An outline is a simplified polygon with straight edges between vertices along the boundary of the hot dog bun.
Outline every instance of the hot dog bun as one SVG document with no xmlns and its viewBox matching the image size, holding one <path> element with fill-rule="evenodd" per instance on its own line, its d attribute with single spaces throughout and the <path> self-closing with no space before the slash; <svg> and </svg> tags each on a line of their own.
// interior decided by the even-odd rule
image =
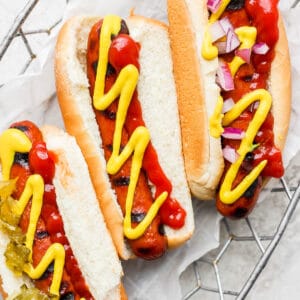
<svg viewBox="0 0 300 300">
<path fill-rule="evenodd" d="M 215 108 L 220 90 L 215 78 L 218 65 L 218 57 L 211 60 L 204 59 L 201 53 L 201 49 L 204 39 L 204 33 L 208 25 L 208 18 L 207 1 L 201 0 L 168 0 L 168 7 L 169 27 L 175 78 L 176 82 L 181 122 L 182 137 L 186 171 L 192 194 L 202 200 L 211 200 L 215 198 L 218 185 L 224 169 L 224 159 L 222 155 L 221 139 L 212 137 L 209 132 L 209 119 L 212 115 Z M 273 99 L 272 111 L 274 116 L 274 136 L 275 144 L 278 148 L 283 149 L 288 129 L 291 107 L 291 85 L 290 64 L 287 40 L 282 20 L 279 17 L 279 39 L 275 48 L 276 54 L 272 63 L 269 81 L 269 90 Z M 189 107 L 196 107 L 193 113 Z"/>
<path fill-rule="evenodd" d="M 46 126 L 42 130 L 44 140 L 47 145 L 47 149 L 55 153 L 57 161 L 55 175 L 53 182 L 55 187 L 57 203 L 60 214 L 63 218 L 64 230 L 89 290 L 95 299 L 126 299 L 126 295 L 121 285 L 122 268 L 111 238 L 106 226 L 96 198 L 96 195 L 91 182 L 86 164 L 79 148 L 76 143 L 75 139 L 64 132 L 54 127 Z M 1 230 L 0 232 L 0 254 L 1 294 L 5 298 L 9 295 L 18 294 L 20 288 L 24 283 L 30 288 L 33 284 L 26 275 L 17 276 L 6 266 L 4 254 L 8 239 Z"/>
<path fill-rule="evenodd" d="M 215 84 L 215 76 L 218 64 L 217 59 L 208 63 L 200 56 L 201 48 L 202 33 L 205 27 L 207 18 L 206 11 L 206 1 L 176 1 L 168 1 L 168 15 L 170 24 L 169 29 L 174 67 L 174 75 L 176 83 L 180 116 L 184 158 L 186 171 L 189 184 L 192 193 L 197 197 L 204 200 L 213 199 L 215 195 L 216 189 L 223 171 L 224 163 L 222 155 L 220 139 L 215 139 L 209 135 L 209 116 L 213 113 L 216 103 L 217 96 L 220 91 L 219 87 Z M 199 15 L 203 12 L 203 16 Z"/>
<path fill-rule="evenodd" d="M 283 151 L 288 133 L 291 110 L 291 68 L 290 57 L 289 53 L 288 42 L 282 17 L 279 15 L 278 29 L 279 27 L 279 39 L 276 46 L 275 51 L 275 57 L 273 61 L 271 66 L 271 70 L 269 80 L 269 88 L 272 95 L 273 99 L 272 111 L 274 116 L 274 137 L 276 146 Z"/>
<path fill-rule="evenodd" d="M 138 83 L 138 95 L 142 108 L 143 117 L 151 136 L 151 140 L 158 154 L 160 164 L 165 173 L 172 183 L 173 187 L 173 195 L 185 210 L 187 215 L 184 227 L 178 230 L 165 227 L 169 247 L 177 246 L 191 237 L 194 229 L 193 213 L 190 194 L 186 181 L 182 154 L 179 121 L 176 99 L 176 90 L 172 70 L 172 64 L 167 27 L 161 23 L 136 16 L 130 16 L 126 21 L 131 35 L 141 46 L 139 61 L 140 67 L 140 77 Z M 93 183 L 113 239 L 120 255 L 126 259 L 133 256 L 124 241 L 123 228 L 123 217 L 110 183 L 106 170 L 106 164 L 101 147 L 102 143 L 92 107 L 88 81 L 86 73 L 86 51 L 88 35 L 92 25 L 98 21 L 101 17 L 93 17 L 81 16 L 70 19 L 63 27 L 59 35 L 56 48 L 56 81 L 57 93 L 66 129 L 69 133 L 75 136 L 87 162 Z"/>
</svg>

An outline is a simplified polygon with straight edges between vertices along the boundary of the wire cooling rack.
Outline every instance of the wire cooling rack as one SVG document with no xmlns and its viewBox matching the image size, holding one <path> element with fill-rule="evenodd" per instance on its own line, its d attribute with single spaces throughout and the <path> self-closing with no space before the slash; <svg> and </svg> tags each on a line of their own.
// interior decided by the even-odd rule
<svg viewBox="0 0 300 300">
<path fill-rule="evenodd" d="M 182 277 L 186 277 L 192 273 L 195 279 L 190 289 L 185 294 L 184 299 L 245 299 L 259 276 L 267 264 L 285 231 L 286 228 L 300 199 L 300 176 L 295 177 L 292 166 L 286 170 L 286 176 L 278 181 L 277 186 L 264 192 L 268 193 L 267 198 L 273 198 L 271 203 L 260 203 L 250 217 L 240 221 L 231 221 L 224 218 L 221 225 L 221 239 L 219 248 L 212 251 L 192 264 L 185 272 Z M 263 214 L 271 209 L 274 213 L 273 203 L 280 201 L 280 218 L 278 218 L 278 212 L 272 216 L 268 215 L 263 222 L 259 221 L 260 227 L 274 227 L 274 233 L 267 235 L 261 233 L 262 228 L 257 227 L 256 224 L 259 214 Z M 234 261 L 230 255 L 239 255 L 236 259 L 241 263 L 245 265 L 243 270 L 236 268 L 236 270 L 226 270 L 222 269 L 222 263 L 228 266 L 236 267 Z M 235 281 L 233 288 L 227 289 L 224 287 L 231 280 Z M 252 247 L 251 256 L 246 257 L 247 253 L 246 249 Z M 216 296 L 208 298 L 212 293 Z M 259 254 L 255 253 L 255 246 Z M 242 234 L 239 233 L 242 226 Z M 245 257 L 241 259 L 241 255 L 245 255 Z M 269 201 L 271 199 L 266 199 L 265 202 Z"/>
<path fill-rule="evenodd" d="M 264 191 L 269 199 L 259 204 L 250 217 L 241 221 L 231 221 L 224 218 L 221 223 L 220 246 L 189 266 L 187 270 L 181 276 L 182 287 L 185 294 L 183 299 L 245 299 L 271 257 L 287 227 L 300 198 L 300 176 L 295 170 L 296 165 L 300 170 L 300 154 L 294 158 L 291 165 L 287 168 L 285 177 L 272 184 L 272 188 Z M 60 8 L 53 18 L 48 18 L 48 22 L 42 27 L 31 22 L 32 15 L 45 13 L 45 2 L 51 2 L 43 0 L 30 0 L 23 3 L 24 7 L 15 7 L 16 11 L 7 31 L 0 34 L 0 75 L 0 89 L 4 82 L 12 77 L 28 71 L 38 52 L 43 46 L 42 40 L 49 35 L 61 21 L 63 9 L 69 0 L 56 0 L 50 1 Z M 232 260 L 237 255 L 248 264 L 242 269 L 223 269 L 222 264 L 227 260 Z M 274 202 L 280 203 L 275 212 L 273 207 L 273 219 L 264 218 L 265 213 Z M 17 51 L 18 63 L 14 63 L 15 68 L 11 72 L 7 72 L 7 66 L 12 66 L 11 62 L 16 56 Z M 256 248 L 256 251 L 252 249 L 250 257 L 244 257 L 248 248 Z M 300 0 L 296 0 L 291 7 L 292 8 L 299 4 Z M 266 227 L 273 233 L 263 234 Z M 1 6 L 6 6 L 7 2 L 2 0 Z M 262 223 L 261 219 L 265 219 L 266 224 Z M 264 228 L 258 227 L 257 223 Z M 33 28 L 28 26 L 29 22 Z"/>
<path fill-rule="evenodd" d="M 57 26 L 61 22 L 62 14 L 66 5 L 69 0 L 32 0 L 12 1 L 0 0 L 0 18 L 2 25 L 0 31 L 8 24 L 12 24 L 8 27 L 6 32 L 0 32 L 0 71 L 0 84 L 8 80 L 17 75 L 27 72 L 35 59 L 38 52 L 42 49 L 50 34 Z"/>
</svg>

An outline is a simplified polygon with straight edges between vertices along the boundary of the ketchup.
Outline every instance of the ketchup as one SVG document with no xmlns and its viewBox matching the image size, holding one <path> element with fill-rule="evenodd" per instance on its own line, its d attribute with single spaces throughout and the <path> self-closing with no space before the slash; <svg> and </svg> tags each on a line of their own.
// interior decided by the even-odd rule
<svg viewBox="0 0 300 300">
<path fill-rule="evenodd" d="M 171 183 L 164 173 L 159 163 L 157 154 L 151 142 L 150 142 L 145 152 L 143 162 L 143 168 L 146 172 L 150 181 L 156 186 L 156 192 L 155 197 L 158 197 L 162 192 L 167 191 L 169 195 L 161 207 L 159 212 L 161 219 L 162 223 L 171 227 L 175 229 L 179 229 L 183 226 L 185 222 L 186 212 L 175 199 L 171 198 L 170 196 L 172 189 L 172 185 Z M 126 127 L 129 133 L 131 133 L 139 126 L 145 126 L 144 122 L 142 118 L 142 112 L 141 107 L 136 94 L 135 94 L 132 100 L 128 110 L 127 120 Z"/>
<path fill-rule="evenodd" d="M 128 34 L 119 34 L 112 42 L 109 51 L 109 61 L 113 67 L 114 67 L 117 72 L 120 72 L 122 68 L 129 64 L 135 65 L 139 70 L 140 68 L 138 59 L 139 55 L 140 45 L 133 40 Z"/>
<path fill-rule="evenodd" d="M 267 43 L 270 48 L 274 48 L 277 42 L 279 33 L 277 25 L 278 19 L 278 9 L 277 11 L 278 0 L 245 0 L 245 9 L 251 21 L 253 26 L 257 27 L 257 42 L 263 42 Z M 273 25 L 276 24 L 276 26 Z"/>
<path fill-rule="evenodd" d="M 247 0 L 245 3 L 245 9 L 251 21 L 253 26 L 257 27 L 257 43 L 261 42 L 265 43 L 269 46 L 270 50 L 264 55 L 257 55 L 257 54 L 253 56 L 253 62 L 257 69 L 261 73 L 269 73 L 270 69 L 270 66 L 275 54 L 274 48 L 277 42 L 279 34 L 277 23 L 278 23 L 278 12 L 277 8 L 278 0 Z"/>
</svg>

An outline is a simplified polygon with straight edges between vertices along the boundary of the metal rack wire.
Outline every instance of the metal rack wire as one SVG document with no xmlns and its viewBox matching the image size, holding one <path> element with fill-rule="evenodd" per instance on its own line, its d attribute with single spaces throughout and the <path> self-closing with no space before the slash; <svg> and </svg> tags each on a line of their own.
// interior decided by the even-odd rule
<svg viewBox="0 0 300 300">
<path fill-rule="evenodd" d="M 36 7 L 39 2 L 42 3 L 42 1 L 38 0 L 28 0 L 22 9 L 21 8 L 8 31 L 1 42 L 0 47 L 0 62 L 4 59 L 5 55 L 9 55 L 9 51 L 11 46 L 14 41 L 20 38 L 25 46 L 28 58 L 23 61 L 15 75 L 24 74 L 30 66 L 35 59 L 39 48 L 35 51 L 33 46 L 28 37 L 35 35 L 36 36 L 46 35 L 50 35 L 55 28 L 61 21 L 62 15 L 57 16 L 57 19 L 48 27 L 44 28 L 40 28 L 32 30 L 23 30 L 24 25 Z M 66 4 L 70 1 L 66 0 L 63 0 Z M 61 9 L 61 14 L 63 11 Z"/>
<path fill-rule="evenodd" d="M 271 197 L 273 193 L 284 193 L 289 202 L 285 210 L 274 234 L 269 236 L 259 234 L 259 228 L 257 229 L 253 225 L 250 217 L 245 219 L 246 226 L 247 226 L 251 234 L 239 235 L 234 233 L 235 228 L 229 222 L 225 217 L 222 221 L 222 225 L 225 230 L 220 247 L 214 251 L 213 255 L 208 254 L 192 264 L 192 270 L 196 279 L 196 283 L 194 287 L 184 295 L 184 300 L 190 299 L 201 289 L 209 293 L 215 293 L 223 300 L 225 295 L 234 297 L 236 299 L 240 300 L 245 298 L 253 286 L 255 282 L 267 264 L 279 242 L 284 233 L 287 226 L 298 203 L 300 198 L 300 184 L 295 188 L 290 188 L 285 179 L 281 178 L 280 182 L 281 186 L 273 189 L 269 191 L 269 197 Z M 244 274 L 238 274 L 244 276 L 244 284 L 240 290 L 225 290 L 222 285 L 222 278 L 219 269 L 219 265 L 225 254 L 234 241 L 239 242 L 251 242 L 256 244 L 261 254 L 257 261 L 255 266 L 247 278 Z M 213 268 L 215 275 L 215 284 L 210 286 L 202 283 L 202 270 L 198 267 L 201 262 L 209 265 Z M 267 242 L 268 246 L 264 246 L 263 242 Z M 269 218 L 266 222 L 270 222 Z M 244 221 L 238 221 L 239 223 Z"/>
<path fill-rule="evenodd" d="M 241 234 L 235 233 L 236 226 L 226 219 L 222 219 L 222 224 L 223 236 L 220 243 L 220 247 L 196 261 L 190 266 L 189 271 L 194 273 L 195 283 L 193 287 L 185 294 L 184 299 L 199 299 L 199 291 L 210 293 L 214 293 L 219 299 L 223 300 L 225 296 L 238 299 L 245 299 L 251 289 L 264 268 L 267 264 L 279 242 L 285 230 L 300 199 L 300 186 L 298 183 L 292 187 L 284 177 L 280 181 L 280 186 L 271 190 L 270 195 L 273 193 L 284 195 L 288 200 L 288 204 L 282 215 L 281 219 L 273 235 L 264 235 L 260 234 L 258 229 L 254 226 L 250 217 L 243 221 L 251 234 Z M 234 242 L 239 242 L 243 243 L 247 242 L 254 243 L 260 252 L 255 265 L 249 275 L 245 277 L 244 282 L 241 288 L 235 290 L 231 289 L 224 289 L 222 276 L 219 269 L 220 264 Z M 17 75 L 25 73 L 36 57 L 36 52 L 34 51 L 28 38 L 29 35 L 49 34 L 61 22 L 61 16 L 57 16 L 57 21 L 56 19 L 50 27 L 26 31 L 22 29 L 24 24 L 40 0 L 28 0 L 24 6 L 19 12 L 9 30 L 1 42 L 0 47 L 0 62 L 3 59 L 14 39 L 21 38 L 24 44 L 29 57 L 20 68 Z M 203 278 L 203 265 L 209 266 L 213 271 L 213 284 L 205 284 Z M 296 0 L 291 7 L 292 8 L 299 4 L 300 0 Z M 69 1 L 65 0 L 66 4 Z"/>
</svg>

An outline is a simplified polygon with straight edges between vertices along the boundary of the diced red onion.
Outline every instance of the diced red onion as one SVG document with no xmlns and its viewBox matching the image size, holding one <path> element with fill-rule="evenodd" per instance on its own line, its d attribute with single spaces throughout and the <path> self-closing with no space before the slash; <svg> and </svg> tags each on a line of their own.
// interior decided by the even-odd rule
<svg viewBox="0 0 300 300">
<path fill-rule="evenodd" d="M 226 42 L 222 41 L 215 43 L 215 45 L 218 49 L 219 54 L 229 53 L 235 49 L 240 45 L 240 41 L 238 37 L 234 31 L 234 29 L 232 25 L 227 17 L 225 17 L 220 20 L 212 24 L 211 27 L 212 41 L 214 42 L 223 37 L 226 35 Z"/>
<path fill-rule="evenodd" d="M 210 31 L 212 39 L 212 42 L 214 42 L 219 39 L 225 36 L 226 34 L 226 33 L 221 25 L 219 21 L 217 21 L 213 23 L 212 24 L 210 27 Z"/>
<path fill-rule="evenodd" d="M 223 155 L 223 157 L 228 161 L 231 163 L 233 163 L 237 160 L 239 156 L 235 150 L 235 149 L 227 145 L 222 149 Z"/>
<path fill-rule="evenodd" d="M 219 8 L 222 1 L 223 0 L 207 0 L 207 6 L 208 10 L 212 12 L 213 13 L 215 13 L 218 9 Z"/>
<path fill-rule="evenodd" d="M 251 53 L 251 49 L 247 48 L 245 49 L 238 49 L 235 51 L 235 55 L 240 57 L 241 58 L 248 64 L 250 63 Z"/>
<path fill-rule="evenodd" d="M 259 107 L 259 101 L 256 101 L 256 103 L 255 101 L 253 105 L 255 110 L 256 109 Z"/>
<path fill-rule="evenodd" d="M 245 132 L 237 128 L 230 127 L 226 127 L 225 129 L 224 127 L 224 132 L 222 134 L 223 137 L 228 139 L 239 140 L 243 139 L 245 135 Z"/>
<path fill-rule="evenodd" d="M 257 133 L 257 137 L 261 137 L 263 134 L 263 132 L 262 131 L 258 131 Z"/>
<path fill-rule="evenodd" d="M 225 17 L 221 19 L 220 18 L 219 22 L 221 26 L 227 35 L 228 30 L 229 31 L 230 30 L 234 31 L 234 29 L 228 17 Z"/>
<path fill-rule="evenodd" d="M 225 113 L 231 110 L 231 109 L 235 104 L 233 99 L 231 98 L 227 98 L 229 99 L 224 100 L 223 105 L 222 113 Z"/>
<path fill-rule="evenodd" d="M 222 90 L 226 91 L 230 91 L 234 89 L 234 83 L 228 63 L 227 63 L 224 61 L 220 60 L 219 63 L 216 80 L 217 84 L 221 87 Z"/>
<path fill-rule="evenodd" d="M 269 50 L 269 46 L 265 43 L 261 42 L 256 44 L 253 46 L 253 51 L 255 54 L 259 54 L 263 55 L 267 53 Z"/>
<path fill-rule="evenodd" d="M 218 49 L 218 54 L 225 54 L 226 52 L 226 41 L 219 41 L 221 42 L 217 42 L 214 44 Z"/>
<path fill-rule="evenodd" d="M 258 108 L 259 104 L 259 103 L 260 102 L 256 101 L 252 103 L 250 107 L 250 112 L 252 112 Z"/>
<path fill-rule="evenodd" d="M 229 28 L 226 35 L 227 36 L 226 41 L 226 53 L 229 53 L 234 50 L 240 45 L 240 41 L 238 37 L 234 31 L 233 29 Z"/>
</svg>

